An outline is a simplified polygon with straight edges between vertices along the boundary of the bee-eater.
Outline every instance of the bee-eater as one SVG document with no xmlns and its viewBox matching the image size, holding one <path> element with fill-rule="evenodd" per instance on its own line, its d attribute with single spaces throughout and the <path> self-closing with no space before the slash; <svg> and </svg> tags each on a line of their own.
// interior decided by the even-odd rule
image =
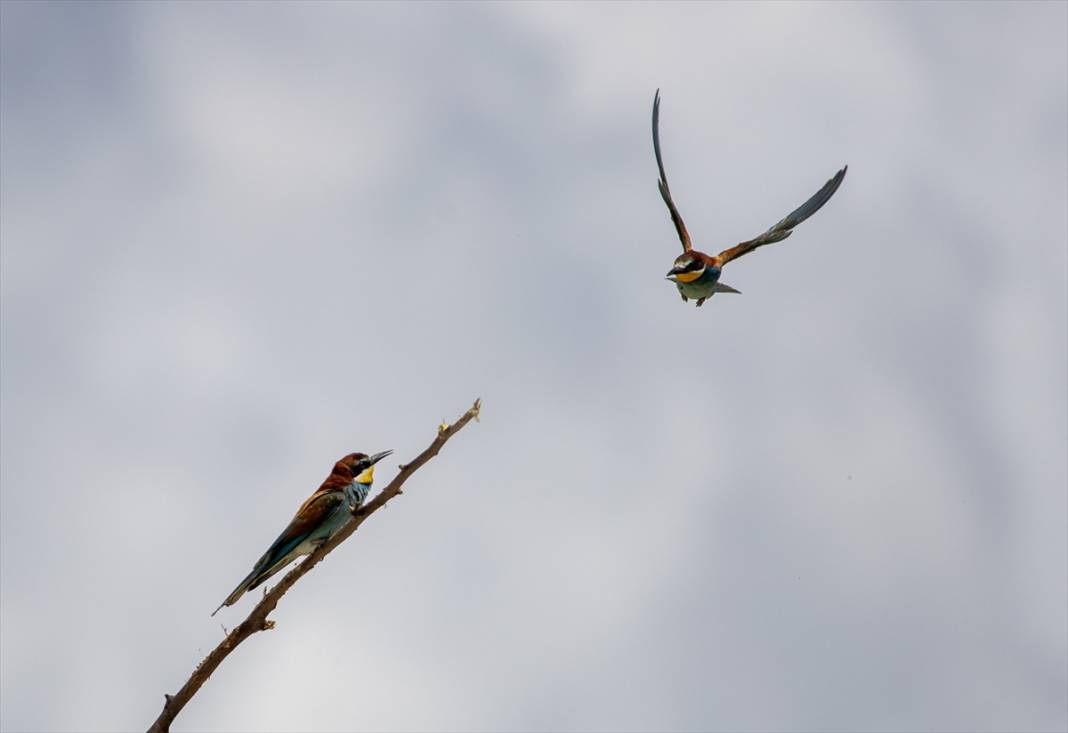
<svg viewBox="0 0 1068 733">
<path fill-rule="evenodd" d="M 758 237 L 724 250 L 714 257 L 693 249 L 690 237 L 671 196 L 662 160 L 659 136 L 659 111 L 660 97 L 658 89 L 654 99 L 652 126 L 654 149 L 659 171 L 658 188 L 667 207 L 685 252 L 677 258 L 666 278 L 674 281 L 685 303 L 690 298 L 697 299 L 696 305 L 701 306 L 705 300 L 718 292 L 741 293 L 718 280 L 725 264 L 762 246 L 783 240 L 792 234 L 793 229 L 820 209 L 837 190 L 845 176 L 848 166 L 843 167 L 814 195 L 802 205 Z"/>
<path fill-rule="evenodd" d="M 298 557 L 310 554 L 348 522 L 352 513 L 364 503 L 373 481 L 374 464 L 391 454 L 391 450 L 369 456 L 362 453 L 353 453 L 345 456 L 336 463 L 331 473 L 317 490 L 303 503 L 292 520 L 244 579 L 212 614 L 213 617 L 222 607 L 234 605 L 246 591 L 254 589 Z"/>
</svg>

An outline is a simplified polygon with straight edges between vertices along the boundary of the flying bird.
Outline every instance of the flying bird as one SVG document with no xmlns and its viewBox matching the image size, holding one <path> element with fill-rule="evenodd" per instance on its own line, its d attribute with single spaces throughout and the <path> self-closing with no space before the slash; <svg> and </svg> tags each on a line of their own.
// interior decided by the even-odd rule
<svg viewBox="0 0 1068 733">
<path fill-rule="evenodd" d="M 658 188 L 667 207 L 685 252 L 676 258 L 666 278 L 674 281 L 685 303 L 690 298 L 696 298 L 696 306 L 701 306 L 705 300 L 718 292 L 741 293 L 727 284 L 719 282 L 722 269 L 725 264 L 762 246 L 780 241 L 790 236 L 794 228 L 818 211 L 835 193 L 845 176 L 848 166 L 843 167 L 815 194 L 806 202 L 759 236 L 722 251 L 714 257 L 693 249 L 690 236 L 671 196 L 662 160 L 659 136 L 659 115 L 660 95 L 658 89 L 654 99 L 652 118 L 652 129 L 655 154 L 659 171 Z"/>
<path fill-rule="evenodd" d="M 213 617 L 222 607 L 234 605 L 246 591 L 254 589 L 298 557 L 310 554 L 346 524 L 352 512 L 364 503 L 373 481 L 374 464 L 393 452 L 389 450 L 369 456 L 362 453 L 353 453 L 345 456 L 336 463 L 331 473 L 317 490 L 303 503 L 292 520 L 256 564 L 251 571 L 212 614 Z"/>
</svg>

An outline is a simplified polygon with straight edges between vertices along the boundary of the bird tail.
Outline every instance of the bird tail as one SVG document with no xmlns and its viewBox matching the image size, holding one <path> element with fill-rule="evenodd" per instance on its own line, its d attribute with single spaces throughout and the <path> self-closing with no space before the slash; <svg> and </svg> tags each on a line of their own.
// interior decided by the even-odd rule
<svg viewBox="0 0 1068 733">
<path fill-rule="evenodd" d="M 726 284 L 721 282 L 717 282 L 714 286 L 714 292 L 721 293 L 731 293 L 740 294 L 742 292 Z"/>
<path fill-rule="evenodd" d="M 257 581 L 260 571 L 257 567 L 239 584 L 211 615 L 214 616 L 222 607 L 234 605 L 244 594 Z"/>
</svg>

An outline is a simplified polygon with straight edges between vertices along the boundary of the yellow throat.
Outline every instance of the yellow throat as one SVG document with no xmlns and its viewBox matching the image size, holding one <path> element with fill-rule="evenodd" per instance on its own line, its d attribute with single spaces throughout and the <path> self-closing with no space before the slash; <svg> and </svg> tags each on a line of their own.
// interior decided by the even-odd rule
<svg viewBox="0 0 1068 733">
<path fill-rule="evenodd" d="M 694 281 L 704 274 L 704 267 L 702 269 L 694 272 L 678 273 L 676 276 L 676 281 L 684 283 L 689 283 Z"/>
<path fill-rule="evenodd" d="M 369 485 L 373 483 L 374 470 L 374 466 L 371 466 L 366 469 L 353 480 L 357 483 Z"/>
</svg>

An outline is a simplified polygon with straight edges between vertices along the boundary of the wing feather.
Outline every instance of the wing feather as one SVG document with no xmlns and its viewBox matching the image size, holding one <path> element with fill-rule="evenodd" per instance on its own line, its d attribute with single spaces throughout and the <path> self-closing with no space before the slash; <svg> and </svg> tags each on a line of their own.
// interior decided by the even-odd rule
<svg viewBox="0 0 1068 733">
<path fill-rule="evenodd" d="M 301 507 L 291 521 L 257 563 L 255 567 L 256 579 L 249 587 L 254 588 L 283 567 L 283 560 L 304 541 L 345 501 L 341 492 L 331 491 L 327 493 L 318 493 L 309 498 Z"/>
<path fill-rule="evenodd" d="M 671 218 L 676 229 L 684 250 L 688 252 L 693 248 L 690 237 L 680 214 L 671 196 L 663 163 L 659 138 L 659 111 L 660 97 L 658 88 L 655 96 L 652 117 L 652 126 L 654 149 L 659 172 L 658 187 L 660 193 L 669 210 Z"/>
<path fill-rule="evenodd" d="M 783 240 L 792 234 L 794 228 L 818 211 L 833 195 L 841 184 L 849 167 L 845 166 L 840 170 L 803 204 L 759 236 L 722 251 L 715 258 L 719 266 L 748 253 L 759 247 Z"/>
</svg>

